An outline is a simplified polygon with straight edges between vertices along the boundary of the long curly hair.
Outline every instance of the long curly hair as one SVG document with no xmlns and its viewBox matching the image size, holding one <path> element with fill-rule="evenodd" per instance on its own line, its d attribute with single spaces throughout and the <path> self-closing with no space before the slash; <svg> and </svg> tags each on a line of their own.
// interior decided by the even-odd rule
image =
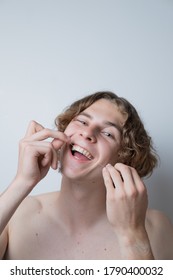
<svg viewBox="0 0 173 280">
<path fill-rule="evenodd" d="M 121 141 L 121 145 L 118 154 L 118 162 L 120 162 L 130 166 L 136 169 L 140 177 L 150 176 L 157 165 L 158 161 L 158 157 L 153 145 L 151 138 L 145 129 L 143 124 L 136 110 L 132 104 L 124 98 L 118 96 L 114 93 L 109 91 L 101 91 L 86 96 L 74 102 L 68 107 L 59 115 L 55 118 L 55 124 L 58 130 L 64 132 L 67 126 L 75 116 L 79 115 L 83 111 L 90 106 L 95 102 L 100 99 L 106 99 L 116 104 L 118 107 L 121 113 L 127 115 L 127 119 L 122 129 Z"/>
</svg>

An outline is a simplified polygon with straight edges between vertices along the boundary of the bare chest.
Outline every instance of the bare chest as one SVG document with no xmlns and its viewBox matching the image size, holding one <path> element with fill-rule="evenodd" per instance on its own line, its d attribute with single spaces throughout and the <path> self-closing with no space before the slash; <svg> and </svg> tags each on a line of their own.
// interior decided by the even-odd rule
<svg viewBox="0 0 173 280">
<path fill-rule="evenodd" d="M 39 224 L 36 223 L 33 225 L 26 224 L 25 227 L 20 228 L 16 227 L 11 233 L 11 237 L 9 241 L 9 245 L 8 250 L 6 256 L 7 259 L 62 259 L 60 260 L 71 259 L 73 260 L 78 259 L 119 259 L 120 255 L 118 245 L 115 237 L 112 231 L 103 227 L 96 227 L 91 230 L 83 232 L 79 230 L 76 234 L 71 234 L 66 232 L 56 225 L 52 223 L 46 224 L 45 223 Z"/>
</svg>

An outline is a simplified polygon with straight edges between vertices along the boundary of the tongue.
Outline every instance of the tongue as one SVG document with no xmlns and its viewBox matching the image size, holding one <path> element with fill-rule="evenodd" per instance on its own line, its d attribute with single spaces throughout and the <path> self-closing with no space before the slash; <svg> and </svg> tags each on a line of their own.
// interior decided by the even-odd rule
<svg viewBox="0 0 173 280">
<path fill-rule="evenodd" d="M 76 151 L 74 153 L 74 157 L 78 158 L 76 159 L 84 160 L 88 160 L 88 158 L 82 154 Z"/>
</svg>

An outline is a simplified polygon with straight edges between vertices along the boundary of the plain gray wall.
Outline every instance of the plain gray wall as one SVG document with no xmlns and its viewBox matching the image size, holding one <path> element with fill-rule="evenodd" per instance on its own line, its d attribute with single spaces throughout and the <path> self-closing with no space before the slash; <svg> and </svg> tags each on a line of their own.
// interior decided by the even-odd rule
<svg viewBox="0 0 173 280">
<path fill-rule="evenodd" d="M 173 131 L 172 127 L 173 115 L 173 0 L 53 0 L 0 0 L 0 125 L 1 129 L 0 144 L 1 165 L 0 190 L 2 191 L 9 185 L 15 174 L 17 166 L 18 148 L 18 140 L 23 137 L 29 121 L 33 119 L 50 128 L 54 128 L 54 119 L 66 106 L 79 97 L 100 90 L 111 90 L 124 97 L 134 104 L 141 116 L 147 129 L 153 138 L 155 146 L 160 156 L 161 163 L 150 179 L 145 180 L 148 189 L 150 206 L 162 210 L 173 220 L 173 151 L 172 147 L 173 139 Z M 33 194 L 51 191 L 59 188 L 61 176 L 56 172 L 51 170 L 48 176 L 34 189 Z"/>
</svg>

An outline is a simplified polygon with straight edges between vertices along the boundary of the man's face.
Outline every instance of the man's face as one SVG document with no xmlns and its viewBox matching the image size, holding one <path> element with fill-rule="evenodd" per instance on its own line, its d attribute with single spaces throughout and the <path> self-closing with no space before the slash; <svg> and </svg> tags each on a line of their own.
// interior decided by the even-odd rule
<svg viewBox="0 0 173 280">
<path fill-rule="evenodd" d="M 100 99 L 94 103 L 89 107 L 82 112 L 71 121 L 65 130 L 65 134 L 71 138 L 71 144 L 64 146 L 61 152 L 61 158 L 62 174 L 68 177 L 73 178 L 81 178 L 85 177 L 89 179 L 90 178 L 96 178 L 101 176 L 101 170 L 107 163 L 111 163 L 113 166 L 117 161 L 117 157 L 118 151 L 120 147 L 121 141 L 121 130 L 123 125 L 126 120 L 126 116 L 122 115 L 118 108 L 116 104 L 104 99 Z"/>
</svg>

